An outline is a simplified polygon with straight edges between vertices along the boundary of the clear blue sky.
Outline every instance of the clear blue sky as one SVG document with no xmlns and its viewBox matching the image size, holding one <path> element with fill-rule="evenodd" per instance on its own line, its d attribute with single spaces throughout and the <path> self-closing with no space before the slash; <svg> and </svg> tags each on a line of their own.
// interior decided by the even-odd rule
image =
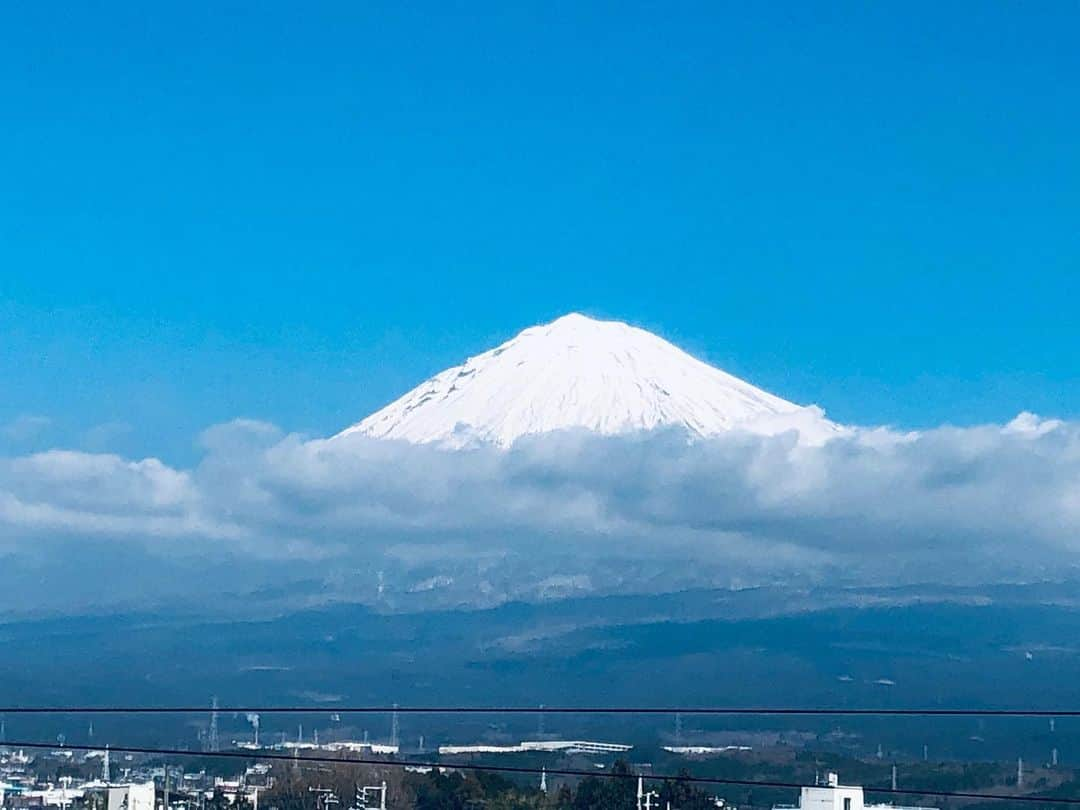
<svg viewBox="0 0 1080 810">
<path fill-rule="evenodd" d="M 653 327 L 703 357 L 789 399 L 822 404 L 837 420 L 917 426 L 1007 419 L 1022 409 L 1080 417 L 1080 48 L 1080 4 L 1061 3 L 354 3 L 26 3 L 7 9 L 0 30 L 0 381 L 0 424 L 28 414 L 51 418 L 33 442 L 190 458 L 196 431 L 236 415 L 267 419 L 291 429 L 325 434 L 356 420 L 428 375 L 529 325 L 574 309 Z"/>
</svg>

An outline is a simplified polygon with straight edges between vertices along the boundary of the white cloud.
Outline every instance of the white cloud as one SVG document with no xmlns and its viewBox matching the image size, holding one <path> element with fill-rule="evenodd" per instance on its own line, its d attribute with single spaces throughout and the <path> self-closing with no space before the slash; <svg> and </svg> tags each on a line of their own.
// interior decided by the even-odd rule
<svg viewBox="0 0 1080 810">
<path fill-rule="evenodd" d="M 1052 575 L 1080 560 L 1080 425 L 1023 415 L 1007 425 L 938 429 L 911 435 L 882 430 L 850 432 L 822 446 L 802 446 L 790 434 L 768 437 L 736 433 L 697 443 L 669 431 L 617 438 L 568 433 L 531 438 L 506 451 L 480 449 L 456 452 L 354 436 L 332 441 L 306 441 L 262 422 L 241 421 L 213 427 L 201 436 L 205 457 L 193 470 L 175 470 L 155 459 L 132 461 L 114 455 L 56 451 L 0 460 L 0 537 L 14 550 L 41 538 L 109 537 L 140 543 L 161 554 L 175 553 L 179 545 L 162 539 L 189 538 L 255 559 L 304 561 L 329 567 L 376 557 L 423 572 L 411 587 L 428 580 L 489 589 L 500 568 L 549 589 L 552 582 L 587 582 L 597 589 L 627 587 L 625 572 L 611 560 L 646 560 L 661 582 L 755 582 L 794 574 L 840 576 L 848 581 L 981 581 Z M 291 566 L 282 565 L 279 576 L 288 580 Z"/>
<path fill-rule="evenodd" d="M 236 537 L 242 530 L 219 522 L 202 508 L 200 491 L 192 482 L 190 473 L 173 469 L 154 458 L 132 461 L 114 455 L 62 450 L 54 450 L 0 461 L 0 523 L 6 524 L 8 536 L 24 531 L 29 537 L 45 532 L 61 532 L 76 535 L 128 535 L 152 538 L 188 536 Z"/>
</svg>

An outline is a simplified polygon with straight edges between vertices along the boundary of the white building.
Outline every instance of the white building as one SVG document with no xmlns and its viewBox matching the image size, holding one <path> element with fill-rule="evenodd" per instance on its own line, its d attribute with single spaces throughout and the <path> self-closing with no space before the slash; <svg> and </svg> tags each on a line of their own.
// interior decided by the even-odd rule
<svg viewBox="0 0 1080 810">
<path fill-rule="evenodd" d="M 109 786 L 107 810 L 155 810 L 155 788 L 154 781 L 143 783 L 137 783 Z"/>
<path fill-rule="evenodd" d="M 824 784 L 802 788 L 798 805 L 776 805 L 773 810 L 937 810 L 937 808 L 917 806 L 907 807 L 888 804 L 865 804 L 863 788 L 859 786 L 851 786 L 839 785 L 838 774 L 830 772 L 826 776 Z"/>
<path fill-rule="evenodd" d="M 472 745 L 443 745 L 438 748 L 438 754 L 503 754 L 527 752 L 553 752 L 607 754 L 625 753 L 632 749 L 633 745 L 579 740 L 545 740 L 543 741 L 526 741 L 513 745 L 476 744 Z"/>
<path fill-rule="evenodd" d="M 359 753 L 385 754 L 390 755 L 399 753 L 399 746 L 395 744 L 384 744 L 369 742 L 342 741 L 324 744 L 322 748 L 329 751 L 345 751 Z"/>
<path fill-rule="evenodd" d="M 384 744 L 369 742 L 343 741 L 318 744 L 314 743 L 286 741 L 275 745 L 274 749 L 288 750 L 335 751 L 347 751 L 357 753 L 390 754 L 399 754 L 399 746 L 394 744 Z M 250 745 L 241 747 L 254 747 Z"/>
</svg>

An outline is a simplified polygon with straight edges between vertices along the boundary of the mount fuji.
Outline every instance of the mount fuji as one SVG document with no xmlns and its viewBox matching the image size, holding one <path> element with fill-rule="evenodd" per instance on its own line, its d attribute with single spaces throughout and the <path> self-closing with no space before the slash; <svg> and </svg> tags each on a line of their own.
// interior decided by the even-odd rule
<svg viewBox="0 0 1080 810">
<path fill-rule="evenodd" d="M 531 327 L 499 346 L 435 375 L 397 400 L 338 434 L 342 437 L 355 434 L 456 448 L 486 444 L 506 448 L 522 437 L 569 429 L 581 429 L 608 436 L 664 428 L 684 429 L 691 438 L 710 437 L 737 429 L 768 436 L 794 430 L 802 443 L 819 444 L 841 432 L 841 428 L 825 419 L 820 408 L 798 406 L 700 361 L 653 333 L 621 322 L 597 320 L 573 312 L 550 323 Z"/>
</svg>

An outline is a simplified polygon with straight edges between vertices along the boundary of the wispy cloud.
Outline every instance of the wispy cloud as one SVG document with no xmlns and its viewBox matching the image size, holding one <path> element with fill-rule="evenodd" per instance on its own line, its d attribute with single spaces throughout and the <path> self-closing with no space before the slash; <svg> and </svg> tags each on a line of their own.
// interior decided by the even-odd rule
<svg viewBox="0 0 1080 810">
<path fill-rule="evenodd" d="M 114 420 L 95 425 L 85 431 L 82 436 L 82 445 L 85 449 L 93 451 L 101 451 L 112 448 L 116 442 L 132 432 L 132 425 L 124 421 Z"/>
<path fill-rule="evenodd" d="M 52 421 L 49 417 L 41 415 L 23 414 L 8 422 L 0 427 L 0 435 L 11 442 L 18 443 L 23 443 L 31 441 L 37 438 L 51 426 Z"/>
</svg>

